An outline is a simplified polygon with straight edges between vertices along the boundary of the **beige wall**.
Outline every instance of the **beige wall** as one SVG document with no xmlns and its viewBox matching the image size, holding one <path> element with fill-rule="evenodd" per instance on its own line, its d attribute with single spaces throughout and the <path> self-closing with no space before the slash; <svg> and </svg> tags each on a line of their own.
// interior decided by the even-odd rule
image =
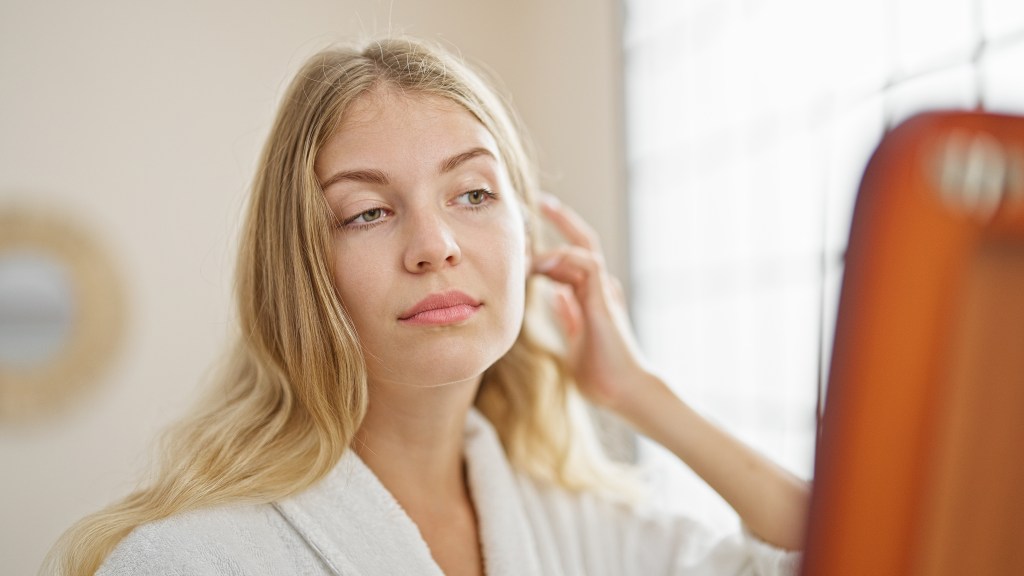
<svg viewBox="0 0 1024 576">
<path fill-rule="evenodd" d="M 613 270 L 625 273 L 617 1 L 523 1 L 311 0 L 264 2 L 182 0 L 173 4 L 108 0 L 95 2 L 4 0 L 0 12 L 0 202 L 45 202 L 92 229 L 115 258 L 129 292 L 129 319 L 124 347 L 95 391 L 64 412 L 20 426 L 0 423 L 0 571 L 6 574 L 33 574 L 48 546 L 70 522 L 125 492 L 144 464 L 155 434 L 183 411 L 221 351 L 231 318 L 230 278 L 235 233 L 255 158 L 284 82 L 303 57 L 330 40 L 391 29 L 449 41 L 472 60 L 485 62 L 505 80 L 541 151 L 546 185 L 576 207 L 601 231 Z"/>
</svg>

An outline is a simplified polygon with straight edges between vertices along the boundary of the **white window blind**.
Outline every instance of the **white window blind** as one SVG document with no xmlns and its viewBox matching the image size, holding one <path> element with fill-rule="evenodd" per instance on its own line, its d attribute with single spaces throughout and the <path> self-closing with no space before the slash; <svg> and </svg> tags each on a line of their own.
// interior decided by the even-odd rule
<svg viewBox="0 0 1024 576">
<path fill-rule="evenodd" d="M 644 350 L 684 398 L 764 453 L 804 478 L 812 476 L 817 403 L 827 367 L 846 240 L 855 192 L 868 157 L 888 127 L 920 110 L 977 107 L 1024 114 L 1024 3 L 1014 0 L 745 0 L 626 0 L 624 31 L 633 317 Z M 736 523 L 725 503 L 656 447 L 645 443 L 642 457 L 658 464 L 658 480 L 666 501 L 723 528 Z"/>
</svg>

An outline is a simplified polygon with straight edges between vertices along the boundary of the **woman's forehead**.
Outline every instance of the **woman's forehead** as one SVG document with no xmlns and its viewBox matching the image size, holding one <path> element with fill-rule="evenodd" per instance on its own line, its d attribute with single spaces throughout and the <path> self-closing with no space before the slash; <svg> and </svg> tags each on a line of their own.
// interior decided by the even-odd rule
<svg viewBox="0 0 1024 576">
<path fill-rule="evenodd" d="M 325 164 L 362 164 L 379 162 L 426 161 L 436 157 L 460 153 L 473 148 L 485 148 L 500 162 L 501 156 L 495 138 L 479 120 L 459 103 L 437 95 L 405 92 L 394 89 L 375 89 L 361 96 L 349 106 L 332 136 L 328 138 L 317 157 L 317 172 L 327 168 Z"/>
<path fill-rule="evenodd" d="M 342 124 L 359 116 L 371 116 L 387 111 L 393 107 L 408 106 L 414 106 L 426 108 L 432 108 L 438 111 L 453 111 L 458 110 L 468 112 L 464 106 L 452 99 L 438 94 L 405 89 L 384 84 L 373 87 L 359 95 L 349 106 L 342 118 Z"/>
</svg>

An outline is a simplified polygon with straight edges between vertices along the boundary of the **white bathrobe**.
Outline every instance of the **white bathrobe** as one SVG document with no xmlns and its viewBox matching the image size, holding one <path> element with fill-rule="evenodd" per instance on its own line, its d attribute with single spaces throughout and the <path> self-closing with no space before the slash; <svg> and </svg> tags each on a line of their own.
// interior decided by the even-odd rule
<svg viewBox="0 0 1024 576">
<path fill-rule="evenodd" d="M 416 525 L 357 455 L 350 450 L 322 481 L 299 495 L 272 504 L 234 505 L 193 511 L 138 527 L 116 547 L 97 574 L 102 575 L 325 575 L 348 576 L 442 575 Z M 477 514 L 487 576 L 577 575 L 610 576 L 684 575 L 701 576 L 796 574 L 799 556 L 773 548 L 744 533 L 718 538 L 687 518 L 647 513 L 588 494 L 578 494 L 540 483 L 512 471 L 491 423 L 476 411 L 471 411 L 466 423 L 465 450 L 471 495 Z"/>
</svg>

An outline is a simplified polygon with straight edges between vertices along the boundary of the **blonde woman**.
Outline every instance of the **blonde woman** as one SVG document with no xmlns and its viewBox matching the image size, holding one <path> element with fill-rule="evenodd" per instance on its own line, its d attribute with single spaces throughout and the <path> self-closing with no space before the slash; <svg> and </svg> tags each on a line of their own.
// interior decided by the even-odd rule
<svg viewBox="0 0 1024 576">
<path fill-rule="evenodd" d="M 476 72 L 442 50 L 410 39 L 384 39 L 359 48 L 336 48 L 317 54 L 296 74 L 263 151 L 242 239 L 237 273 L 240 337 L 218 386 L 193 415 L 171 432 L 164 461 L 151 484 L 73 527 L 52 552 L 44 571 L 65 574 L 191 574 L 480 575 L 785 574 L 796 570 L 793 550 L 801 546 L 807 487 L 698 416 L 645 367 L 593 232 L 573 213 L 552 199 L 538 199 L 534 172 L 510 111 Z M 594 447 L 577 404 L 578 394 L 614 412 L 679 456 L 735 507 L 746 527 L 743 533 L 719 540 L 688 519 L 646 513 L 615 495 L 615 476 Z M 531 277 L 544 276 L 563 286 L 555 308 L 570 345 L 562 357 L 539 345 L 526 321 Z M 544 217 L 569 241 L 561 247 L 543 251 L 535 237 Z"/>
</svg>

